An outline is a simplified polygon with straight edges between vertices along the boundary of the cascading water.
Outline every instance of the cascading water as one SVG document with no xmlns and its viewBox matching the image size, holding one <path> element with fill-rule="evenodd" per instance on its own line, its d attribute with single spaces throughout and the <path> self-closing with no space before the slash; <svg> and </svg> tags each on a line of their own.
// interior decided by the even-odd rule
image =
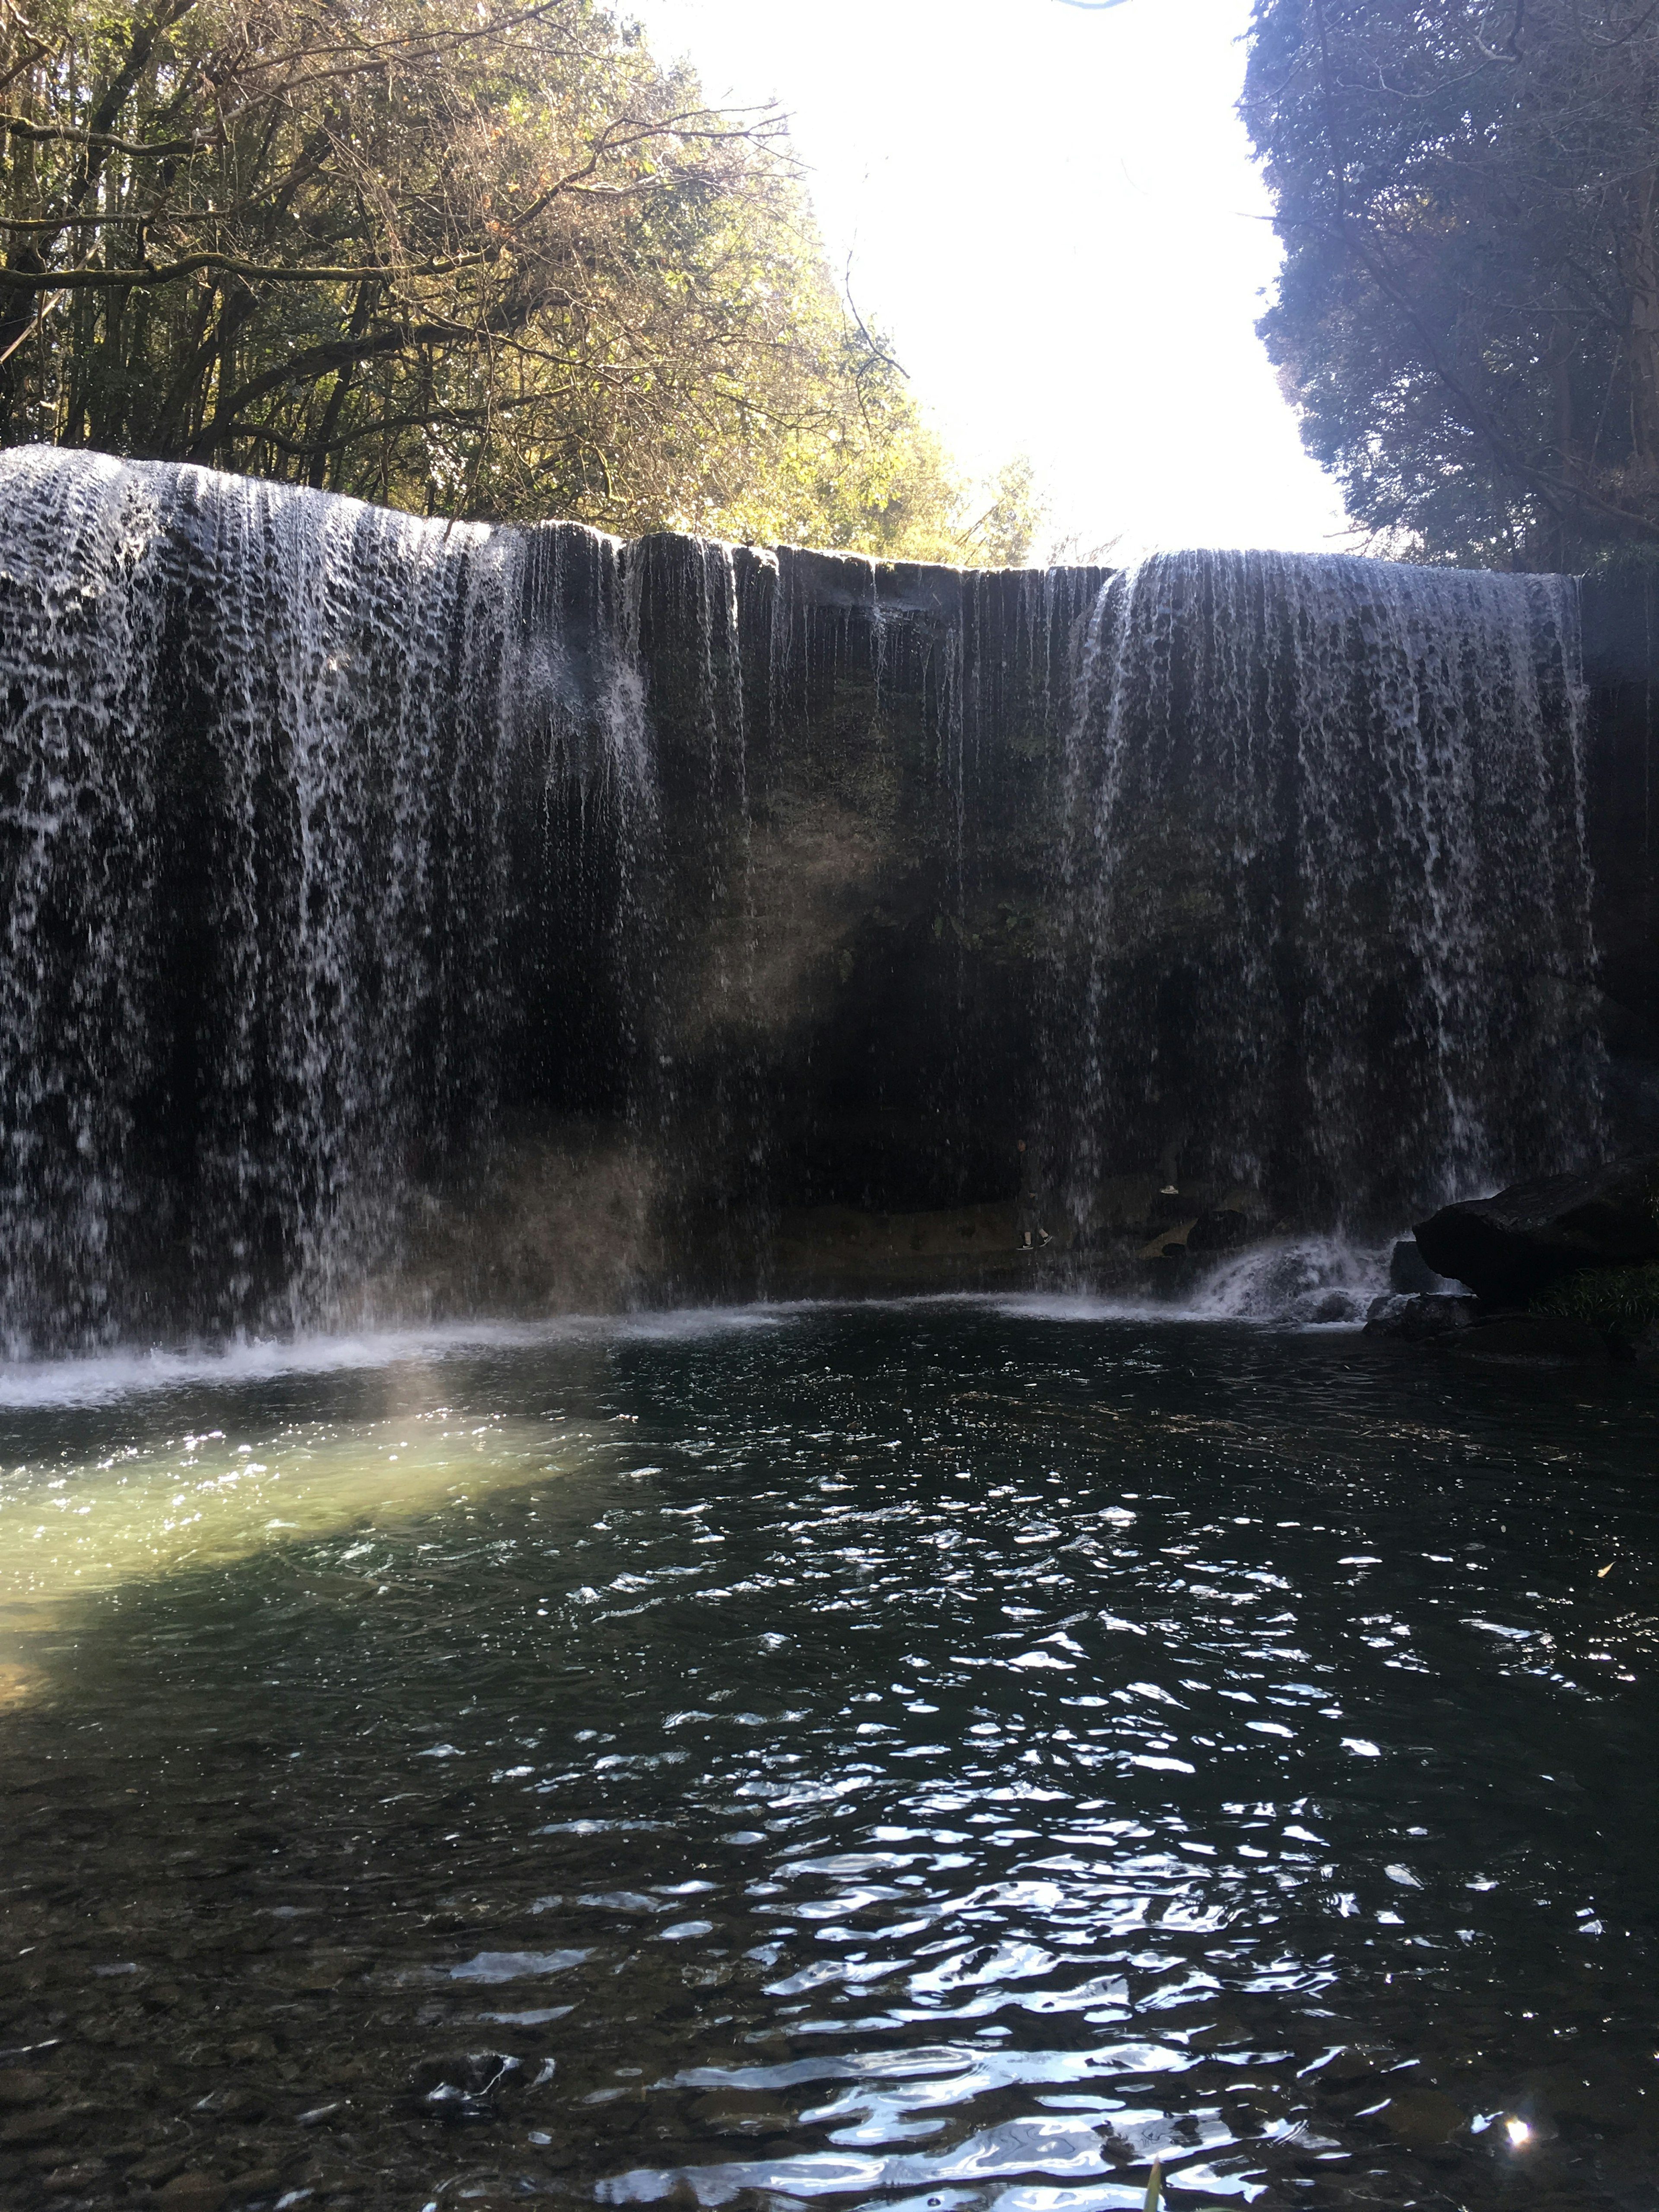
<svg viewBox="0 0 1659 2212">
<path fill-rule="evenodd" d="M 636 915 L 641 984 L 654 1001 L 641 1034 L 656 1041 L 641 1064 L 642 1134 L 663 1169 L 665 1233 L 678 1253 L 696 1255 L 698 1286 L 720 1291 L 753 1290 L 764 1237 L 763 1176 L 768 1129 L 756 1000 L 757 959 L 745 635 L 769 632 L 777 588 L 777 560 L 749 549 L 661 534 L 634 548 L 636 592 L 647 614 L 638 644 L 641 687 L 647 698 L 657 836 L 649 852 L 636 853 L 625 895 Z"/>
<path fill-rule="evenodd" d="M 1018 1138 L 1041 1131 L 1087 1243 L 1110 1178 L 1249 1184 L 1297 1228 L 1395 1226 L 1414 1206 L 1515 1170 L 1565 1164 L 1599 1143 L 1575 605 L 1570 583 L 1260 555 L 1167 556 L 1115 580 L 1096 569 L 986 574 L 657 536 L 625 546 L 577 526 L 451 526 L 198 470 L 20 448 L 0 454 L 0 854 L 8 909 L 0 981 L 0 1335 L 11 1350 L 759 1291 L 786 1212 L 989 1208 L 1012 1194 Z"/>
<path fill-rule="evenodd" d="M 1090 623 L 1065 761 L 1059 932 L 1051 971 L 1045 1073 L 1052 1150 L 1085 1240 L 1103 1179 L 1155 1174 L 1170 1186 L 1251 1185 L 1299 1224 L 1391 1229 L 1443 1199 L 1593 1152 L 1601 1139 L 1575 585 L 1568 579 L 1439 570 L 1340 556 L 1189 552 L 1155 556 L 1104 586 Z"/>
<path fill-rule="evenodd" d="M 0 1331 L 14 1352 L 142 1335 L 332 1326 L 404 1312 L 691 1292 L 750 1295 L 763 1282 L 777 1117 L 776 1042 L 799 1028 L 798 994 L 817 988 L 822 910 L 845 905 L 844 852 L 879 874 L 902 866 L 899 773 L 882 697 L 889 627 L 906 629 L 874 563 L 655 537 L 626 547 L 578 526 L 453 526 L 204 471 L 24 448 L 0 455 L 8 542 L 0 562 L 0 665 L 6 702 L 0 829 L 11 920 L 0 994 Z M 780 787 L 811 752 L 824 702 L 850 680 L 858 702 L 822 778 L 860 749 L 880 757 L 877 805 L 801 868 L 801 820 L 823 797 Z M 909 744 L 955 797 L 948 843 L 960 854 L 960 702 L 939 685 Z M 793 914 L 761 956 L 756 883 Z M 766 777 L 764 852 L 757 859 L 757 762 Z"/>
<path fill-rule="evenodd" d="M 530 535 L 439 523 L 210 473 L 21 450 L 0 461 L 9 527 L 0 585 L 0 668 L 7 703 L 1 811 L 9 923 L 0 987 L 2 1325 L 10 1343 L 91 1340 L 170 1321 L 208 1329 L 345 1319 L 368 1273 L 390 1258 L 410 1187 L 428 1165 L 489 1125 L 532 1061 L 560 1042 L 547 985 L 570 964 L 546 928 L 550 905 L 580 938 L 585 907 L 616 905 L 584 884 L 597 811 L 605 852 L 626 846 L 647 776 L 636 683 L 624 654 L 617 546 L 573 525 Z M 580 947 L 587 988 L 602 945 Z"/>
</svg>

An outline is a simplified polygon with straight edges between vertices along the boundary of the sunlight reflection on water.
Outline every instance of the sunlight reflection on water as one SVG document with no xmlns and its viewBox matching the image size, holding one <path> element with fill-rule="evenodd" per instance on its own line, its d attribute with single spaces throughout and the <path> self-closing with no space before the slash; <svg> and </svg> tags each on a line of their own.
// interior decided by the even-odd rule
<svg viewBox="0 0 1659 2212">
<path fill-rule="evenodd" d="M 1646 2025 L 1654 1912 L 1650 1477 L 1659 1399 L 1638 1376 L 1502 1385 L 1334 1334 L 1114 1320 L 1026 1299 L 675 1317 L 399 1345 L 377 1364 L 317 1350 L 252 1375 L 202 1364 L 167 1388 L 8 1411 L 0 1485 L 0 1615 L 19 1680 L 0 1755 L 11 1829 L 0 2022 L 42 2081 L 39 2143 L 0 2135 L 0 2191 L 24 2207 L 57 2202 L 52 2114 L 83 2102 L 101 2186 L 161 2165 L 389 2204 L 543 2195 L 785 2209 L 791 2201 L 1046 2212 L 1139 2204 L 1155 2156 L 1184 2203 L 1390 2203 L 1644 2205 L 1659 2154 Z"/>
</svg>

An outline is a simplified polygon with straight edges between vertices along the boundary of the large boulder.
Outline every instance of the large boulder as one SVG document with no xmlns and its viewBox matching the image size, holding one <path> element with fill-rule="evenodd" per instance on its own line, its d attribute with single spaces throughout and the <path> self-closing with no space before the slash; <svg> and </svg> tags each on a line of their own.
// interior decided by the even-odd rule
<svg viewBox="0 0 1659 2212">
<path fill-rule="evenodd" d="M 1577 1174 L 1559 1176 L 1518 1184 L 1490 1197 L 1448 1206 L 1414 1229 L 1421 1259 L 1435 1272 L 1462 1282 L 1489 1304 L 1521 1305 L 1565 1276 L 1586 1268 L 1627 1266 L 1659 1261 L 1659 1154 L 1644 1154 Z"/>
</svg>

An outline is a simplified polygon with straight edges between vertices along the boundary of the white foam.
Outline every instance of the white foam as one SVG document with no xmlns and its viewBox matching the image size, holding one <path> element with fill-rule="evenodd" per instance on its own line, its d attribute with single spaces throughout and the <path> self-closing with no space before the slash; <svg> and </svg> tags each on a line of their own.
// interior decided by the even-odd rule
<svg viewBox="0 0 1659 2212">
<path fill-rule="evenodd" d="M 230 1387 L 289 1376 L 371 1370 L 493 1351 L 508 1351 L 565 1343 L 691 1340 L 745 1329 L 781 1326 L 786 1316 L 778 1309 L 734 1307 L 675 1309 L 610 1316 L 568 1316 L 522 1322 L 480 1321 L 337 1334 L 246 1340 L 182 1349 L 131 1349 L 58 1360 L 0 1364 L 0 1408 L 91 1405 L 198 1386 Z"/>
<path fill-rule="evenodd" d="M 1389 1248 L 1356 1247 L 1337 1239 L 1314 1237 L 1275 1241 L 1223 1261 L 1193 1291 L 1189 1309 L 1195 1317 L 1269 1321 L 1298 1326 L 1356 1326 L 1363 1322 L 1370 1300 L 1388 1289 Z"/>
<path fill-rule="evenodd" d="M 524 1322 L 477 1321 L 286 1339 L 264 1338 L 179 1349 L 131 1349 L 52 1361 L 0 1364 L 0 1409 L 96 1404 L 198 1387 L 231 1387 L 287 1377 L 373 1370 L 479 1353 L 582 1343 L 692 1341 L 750 1330 L 773 1329 L 828 1313 L 948 1307 L 981 1309 L 1014 1318 L 1072 1322 L 1119 1321 L 1157 1325 L 1175 1321 L 1240 1322 L 1304 1328 L 1358 1326 L 1370 1299 L 1387 1288 L 1387 1251 L 1357 1248 L 1325 1238 L 1278 1241 L 1218 1262 L 1179 1303 L 1085 1290 L 1004 1293 L 965 1291 L 867 1300 L 833 1298 L 710 1307 L 665 1308 L 615 1315 L 564 1316 Z"/>
<path fill-rule="evenodd" d="M 1370 1300 L 1388 1288 L 1388 1249 L 1355 1247 L 1333 1238 L 1279 1239 L 1220 1261 L 1188 1287 L 1181 1302 L 1102 1291 L 1014 1293 L 993 1298 L 995 1310 L 1013 1317 L 1071 1322 L 1237 1322 L 1301 1328 L 1357 1327 L 1363 1322 Z"/>
</svg>

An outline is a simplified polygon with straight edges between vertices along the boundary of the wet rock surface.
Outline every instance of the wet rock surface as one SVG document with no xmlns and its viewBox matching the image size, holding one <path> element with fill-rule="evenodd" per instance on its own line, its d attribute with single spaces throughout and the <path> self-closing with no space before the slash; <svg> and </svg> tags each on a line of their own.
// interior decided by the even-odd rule
<svg viewBox="0 0 1659 2212">
<path fill-rule="evenodd" d="M 1563 1158 L 1568 1145 L 1652 1141 L 1656 1045 L 1634 1006 L 1655 990 L 1653 775 L 1626 659 L 1652 635 L 1597 584 L 1276 553 L 1161 553 L 1135 571 L 971 572 L 652 536 L 626 547 L 569 524 L 520 532 L 419 520 L 293 489 L 81 453 L 11 448 L 3 459 L 11 526 L 0 611 L 22 753 L 52 801 L 16 853 L 11 1019 L 62 1113 L 16 1127 L 0 1312 L 13 1339 L 48 1349 L 392 1316 L 623 1310 L 638 1300 L 762 1295 L 786 1218 L 830 1208 L 902 1216 L 1009 1205 L 1028 1195 L 1013 1147 L 1041 1144 L 1056 1206 L 1090 1259 L 1117 1234 L 1102 1184 L 1178 1185 L 1180 1212 L 1134 1217 L 1228 1252 L 1227 1182 L 1248 1172 L 1297 1231 L 1364 1220 L 1370 1234 L 1480 1160 Z M 1580 603 L 1621 673 L 1604 730 L 1583 726 L 1576 664 Z M 78 734 L 64 759 L 28 750 L 64 710 Z M 1504 836 L 1468 837 L 1467 793 L 1478 787 Z M 933 1286 L 996 1279 L 977 1263 L 932 1269 Z M 1620 1109 L 1601 1078 L 1621 1006 Z M 301 860 L 291 825 L 311 808 L 324 841 Z M 301 664 L 337 678 L 319 693 L 288 683 Z M 1583 838 L 1584 769 L 1600 778 Z"/>
<path fill-rule="evenodd" d="M 1185 1241 L 1188 1252 L 1200 1255 L 1227 1252 L 1237 1249 L 1251 1239 L 1251 1221 L 1242 1207 L 1218 1207 L 1201 1214 L 1193 1224 Z"/>
<path fill-rule="evenodd" d="M 1480 1302 L 1473 1297 L 1392 1291 L 1374 1298 L 1367 1312 L 1364 1326 L 1369 1334 L 1396 1338 L 1407 1343 L 1439 1342 L 1473 1327 L 1481 1313 Z"/>
<path fill-rule="evenodd" d="M 1585 1268 L 1638 1265 L 1659 1260 L 1659 1154 L 1644 1154 L 1579 1174 L 1555 1176 L 1517 1184 L 1488 1197 L 1448 1206 L 1416 1227 L 1414 1238 L 1423 1261 L 1443 1276 L 1455 1278 L 1489 1303 L 1519 1306 L 1571 1273 Z"/>
<path fill-rule="evenodd" d="M 1364 1323 L 1366 1334 L 1414 1346 L 1431 1346 L 1462 1360 L 1500 1367 L 1528 1367 L 1543 1370 L 1605 1364 L 1616 1355 L 1605 1334 L 1583 1321 L 1553 1315 L 1491 1310 L 1474 1297 L 1386 1294 L 1372 1301 Z"/>
</svg>

